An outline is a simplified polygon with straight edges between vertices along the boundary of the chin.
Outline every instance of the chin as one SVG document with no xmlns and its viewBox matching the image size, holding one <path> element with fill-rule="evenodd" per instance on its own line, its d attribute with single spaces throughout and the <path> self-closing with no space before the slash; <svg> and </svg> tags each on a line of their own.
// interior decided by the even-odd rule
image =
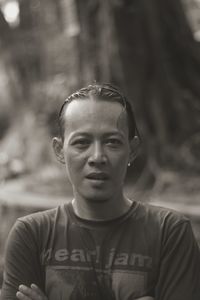
<svg viewBox="0 0 200 300">
<path fill-rule="evenodd" d="M 111 198 L 113 196 L 109 195 L 111 194 L 105 193 L 94 192 L 90 193 L 89 192 L 87 193 L 82 194 L 82 198 L 88 201 L 88 202 L 95 203 L 104 203 L 108 202 Z"/>
<path fill-rule="evenodd" d="M 116 192 L 113 187 L 102 188 L 98 186 L 82 186 L 76 189 L 74 185 L 74 196 L 79 196 L 79 198 L 87 201 L 91 203 L 105 203 L 110 201 L 110 199 L 112 199 L 114 194 L 116 194 Z"/>
</svg>

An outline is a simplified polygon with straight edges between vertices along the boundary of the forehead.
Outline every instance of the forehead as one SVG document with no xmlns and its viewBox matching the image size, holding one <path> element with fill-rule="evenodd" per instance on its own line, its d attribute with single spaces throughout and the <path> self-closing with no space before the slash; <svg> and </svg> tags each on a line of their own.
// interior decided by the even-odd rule
<svg viewBox="0 0 200 300">
<path fill-rule="evenodd" d="M 114 131 L 119 131 L 123 133 L 127 134 L 128 129 L 127 122 L 127 116 L 126 112 L 121 104 L 117 102 L 110 102 L 102 100 L 94 99 L 77 99 L 68 104 L 64 113 L 64 119 L 65 133 L 70 133 L 76 131 L 93 132 L 93 131 L 97 132 Z"/>
</svg>

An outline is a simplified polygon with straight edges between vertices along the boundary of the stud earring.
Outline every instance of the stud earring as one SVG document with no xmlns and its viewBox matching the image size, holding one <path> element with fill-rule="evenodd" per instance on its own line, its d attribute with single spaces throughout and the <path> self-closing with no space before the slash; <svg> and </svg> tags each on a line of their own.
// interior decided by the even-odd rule
<svg viewBox="0 0 200 300">
<path fill-rule="evenodd" d="M 131 163 L 129 161 L 128 163 L 128 167 L 130 167 Z"/>
</svg>

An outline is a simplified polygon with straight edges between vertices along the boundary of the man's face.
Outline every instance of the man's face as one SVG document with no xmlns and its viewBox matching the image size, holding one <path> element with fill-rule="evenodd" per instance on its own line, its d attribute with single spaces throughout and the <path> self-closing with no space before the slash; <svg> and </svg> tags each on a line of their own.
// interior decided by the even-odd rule
<svg viewBox="0 0 200 300">
<path fill-rule="evenodd" d="M 88 99 L 75 100 L 70 103 L 66 109 L 64 115 L 65 125 L 65 130 L 63 148 L 64 157 L 69 178 L 73 186 L 74 192 L 80 198 L 95 201 L 105 201 L 122 193 L 123 184 L 126 172 L 130 151 L 128 135 L 127 116 L 123 108 L 119 103 Z"/>
</svg>

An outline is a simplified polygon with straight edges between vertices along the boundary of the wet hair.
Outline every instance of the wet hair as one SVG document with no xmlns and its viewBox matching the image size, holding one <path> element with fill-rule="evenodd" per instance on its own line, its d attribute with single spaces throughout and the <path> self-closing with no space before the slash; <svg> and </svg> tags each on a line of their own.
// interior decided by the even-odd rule
<svg viewBox="0 0 200 300">
<path fill-rule="evenodd" d="M 64 141 L 64 113 L 67 106 L 70 103 L 74 100 L 90 99 L 93 96 L 99 100 L 101 100 L 111 102 L 116 102 L 121 104 L 123 108 L 123 109 L 127 114 L 129 135 L 129 139 L 132 140 L 136 135 L 140 138 L 138 130 L 136 124 L 134 113 L 131 105 L 127 98 L 120 92 L 118 88 L 110 84 L 106 83 L 100 84 L 102 83 L 95 83 L 82 88 L 68 96 L 62 105 L 59 114 L 59 120 L 58 118 L 59 124 L 60 136 Z"/>
</svg>

